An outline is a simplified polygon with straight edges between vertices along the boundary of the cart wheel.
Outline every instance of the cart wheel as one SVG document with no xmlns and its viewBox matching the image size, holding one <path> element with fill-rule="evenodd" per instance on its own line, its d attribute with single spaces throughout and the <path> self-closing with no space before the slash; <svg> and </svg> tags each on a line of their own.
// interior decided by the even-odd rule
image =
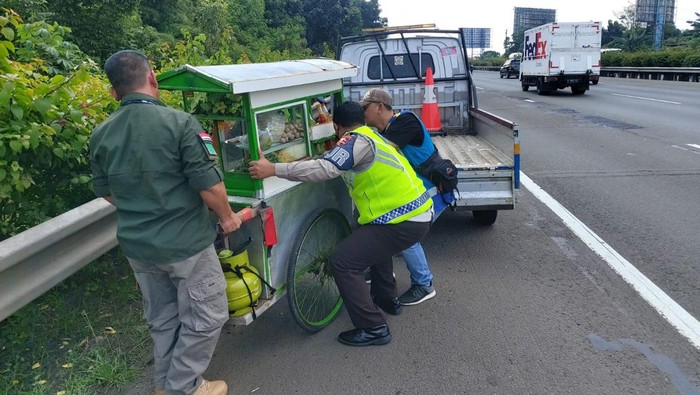
<svg viewBox="0 0 700 395">
<path fill-rule="evenodd" d="M 343 302 L 331 273 L 331 269 L 328 259 L 337 244 L 351 233 L 351 228 L 345 216 L 335 209 L 325 209 L 309 216 L 298 234 L 291 251 L 287 272 L 288 301 L 293 318 L 304 329 L 311 332 L 318 332 L 332 322 L 341 310 Z"/>
</svg>

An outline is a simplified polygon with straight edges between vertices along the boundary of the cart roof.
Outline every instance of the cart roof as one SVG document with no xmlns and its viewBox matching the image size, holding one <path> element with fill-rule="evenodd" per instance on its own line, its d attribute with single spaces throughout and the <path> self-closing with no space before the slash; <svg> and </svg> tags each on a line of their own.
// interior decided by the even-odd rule
<svg viewBox="0 0 700 395">
<path fill-rule="evenodd" d="M 328 59 L 305 59 L 265 63 L 200 66 L 187 65 L 164 73 L 158 77 L 159 87 L 166 90 L 176 90 L 232 93 L 236 94 L 266 90 L 340 79 L 356 75 L 358 70 L 355 65 L 345 62 Z"/>
</svg>

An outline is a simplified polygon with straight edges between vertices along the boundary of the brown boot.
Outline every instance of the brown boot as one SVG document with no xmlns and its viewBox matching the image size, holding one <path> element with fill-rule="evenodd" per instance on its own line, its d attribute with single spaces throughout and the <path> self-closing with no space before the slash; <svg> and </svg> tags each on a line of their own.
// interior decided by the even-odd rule
<svg viewBox="0 0 700 395">
<path fill-rule="evenodd" d="M 227 385 L 224 381 L 220 380 L 214 381 L 208 381 L 203 379 L 202 383 L 195 393 L 192 395 L 227 395 L 228 393 Z"/>
</svg>

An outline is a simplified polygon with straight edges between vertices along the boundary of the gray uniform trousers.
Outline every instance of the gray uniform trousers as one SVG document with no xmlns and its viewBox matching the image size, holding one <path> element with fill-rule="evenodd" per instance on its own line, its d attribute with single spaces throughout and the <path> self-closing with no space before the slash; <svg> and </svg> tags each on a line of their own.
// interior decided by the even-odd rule
<svg viewBox="0 0 700 395">
<path fill-rule="evenodd" d="M 210 364 L 222 327 L 228 318 L 228 303 L 226 293 L 226 282 L 213 243 L 204 250 L 185 260 L 167 264 L 151 264 L 128 259 L 143 295 L 144 313 L 154 344 L 154 370 L 155 388 L 159 390 L 164 389 L 168 395 L 190 395 L 201 385 L 203 373 Z"/>
</svg>

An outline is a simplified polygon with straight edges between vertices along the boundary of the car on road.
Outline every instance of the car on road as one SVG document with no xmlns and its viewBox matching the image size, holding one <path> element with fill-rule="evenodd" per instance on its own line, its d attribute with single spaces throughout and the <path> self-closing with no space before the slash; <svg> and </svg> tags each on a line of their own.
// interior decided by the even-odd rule
<svg viewBox="0 0 700 395">
<path fill-rule="evenodd" d="M 500 78 L 505 78 L 503 77 L 510 78 L 512 74 L 512 76 L 518 76 L 520 72 L 520 59 L 508 59 L 503 65 L 500 69 Z"/>
</svg>

